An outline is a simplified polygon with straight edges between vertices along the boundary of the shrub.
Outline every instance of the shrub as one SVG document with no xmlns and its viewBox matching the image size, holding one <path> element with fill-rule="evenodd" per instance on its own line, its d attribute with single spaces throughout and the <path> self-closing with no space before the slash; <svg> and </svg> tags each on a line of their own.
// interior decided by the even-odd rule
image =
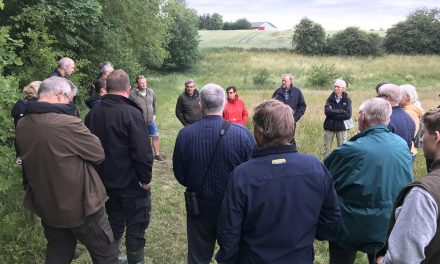
<svg viewBox="0 0 440 264">
<path fill-rule="evenodd" d="M 261 70 L 257 72 L 257 73 L 253 78 L 253 82 L 255 85 L 262 86 L 268 84 L 269 84 L 270 75 L 269 71 L 265 68 Z"/>
<path fill-rule="evenodd" d="M 356 27 L 349 27 L 344 30 L 336 33 L 332 36 L 327 38 L 327 44 L 326 53 L 334 55 L 361 56 L 377 56 L 383 54 L 382 43 L 382 38 L 378 35 L 374 33 L 367 33 L 363 31 Z"/>
<path fill-rule="evenodd" d="M 311 69 L 307 72 L 307 83 L 309 86 L 317 88 L 321 88 L 321 89 L 330 87 L 333 83 L 334 80 L 338 77 L 338 73 L 337 72 L 334 64 L 322 64 L 318 65 L 314 64 L 316 65 L 312 65 Z"/>
</svg>

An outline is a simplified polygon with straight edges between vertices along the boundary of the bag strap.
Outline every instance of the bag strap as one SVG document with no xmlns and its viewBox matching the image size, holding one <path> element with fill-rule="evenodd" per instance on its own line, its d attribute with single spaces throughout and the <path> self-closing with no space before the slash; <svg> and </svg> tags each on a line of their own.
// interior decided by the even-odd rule
<svg viewBox="0 0 440 264">
<path fill-rule="evenodd" d="M 211 158 L 208 164 L 208 166 L 204 174 L 204 179 L 203 177 L 202 183 L 200 187 L 200 190 L 202 190 L 205 184 L 207 176 L 207 174 L 209 171 L 211 167 L 212 163 L 220 142 L 228 130 L 231 124 L 231 123 L 228 122 L 224 120 L 221 128 L 219 132 L 220 136 L 218 140 L 211 156 Z"/>
</svg>

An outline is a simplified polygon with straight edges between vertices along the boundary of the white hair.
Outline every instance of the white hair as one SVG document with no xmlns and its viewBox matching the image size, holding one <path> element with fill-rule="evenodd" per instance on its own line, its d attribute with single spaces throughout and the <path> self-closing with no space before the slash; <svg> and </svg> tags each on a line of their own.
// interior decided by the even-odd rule
<svg viewBox="0 0 440 264">
<path fill-rule="evenodd" d="M 367 100 L 361 104 L 358 111 L 364 113 L 366 118 L 369 122 L 371 125 L 375 125 L 382 124 L 386 125 L 389 123 L 390 117 L 392 113 L 392 108 L 389 102 L 381 98 L 373 98 Z"/>
<path fill-rule="evenodd" d="M 225 105 L 225 93 L 224 89 L 220 86 L 216 84 L 212 83 L 208 83 L 210 84 L 207 84 L 201 89 L 200 94 L 201 101 L 203 112 L 203 114 L 212 113 L 222 113 Z"/>
<path fill-rule="evenodd" d="M 394 103 L 395 104 L 399 104 L 402 98 L 402 94 L 401 90 L 397 85 L 393 84 L 385 84 L 379 87 L 379 97 L 383 96 L 387 96 L 390 102 Z"/>
<path fill-rule="evenodd" d="M 337 85 L 341 87 L 345 90 L 346 88 L 346 82 L 344 80 L 340 79 L 336 79 L 334 84 L 335 86 Z"/>
<path fill-rule="evenodd" d="M 401 85 L 400 87 L 402 94 L 403 95 L 408 97 L 409 98 L 409 102 L 418 106 L 419 107 L 421 107 L 421 103 L 419 102 L 418 95 L 414 86 L 410 84 L 404 84 L 406 85 Z"/>
<path fill-rule="evenodd" d="M 77 92 L 77 88 L 76 87 L 70 80 L 60 77 L 52 77 L 46 79 L 42 82 L 38 91 L 38 98 L 45 97 L 55 96 L 61 93 L 62 94 L 70 95 L 75 96 Z"/>
</svg>

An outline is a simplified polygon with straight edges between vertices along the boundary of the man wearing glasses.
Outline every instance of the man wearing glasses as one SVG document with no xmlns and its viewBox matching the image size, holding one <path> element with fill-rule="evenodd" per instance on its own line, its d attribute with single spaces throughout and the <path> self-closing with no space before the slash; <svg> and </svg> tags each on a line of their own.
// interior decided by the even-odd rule
<svg viewBox="0 0 440 264">
<path fill-rule="evenodd" d="M 24 207 L 41 217 L 44 233 L 47 240 L 46 257 L 46 263 L 70 263 L 78 240 L 82 242 L 88 249 L 94 263 L 118 263 L 115 249 L 113 236 L 104 206 L 107 197 L 104 185 L 94 167 L 104 160 L 104 151 L 98 138 L 92 134 L 76 115 L 76 107 L 71 103 L 72 97 L 76 95 L 77 89 L 69 80 L 59 77 L 53 77 L 43 81 L 39 89 L 37 101 L 29 101 L 26 105 L 26 115 L 17 123 L 16 134 L 18 151 L 23 161 L 23 167 L 28 179 L 28 185 L 24 202 Z"/>
</svg>

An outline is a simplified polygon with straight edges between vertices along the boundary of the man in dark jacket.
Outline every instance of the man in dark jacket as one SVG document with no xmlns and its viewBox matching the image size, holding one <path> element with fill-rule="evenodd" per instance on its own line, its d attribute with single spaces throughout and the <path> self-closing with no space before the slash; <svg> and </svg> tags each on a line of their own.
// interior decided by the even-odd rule
<svg viewBox="0 0 440 264">
<path fill-rule="evenodd" d="M 339 219 L 341 214 L 330 174 L 318 159 L 310 155 L 298 153 L 294 144 L 288 144 L 293 136 L 294 121 L 291 108 L 278 101 L 270 100 L 264 102 L 255 108 L 253 117 L 254 129 L 254 135 L 258 145 L 252 152 L 252 159 L 235 168 L 231 175 L 231 179 L 223 202 L 218 221 L 218 233 L 220 250 L 216 257 L 219 263 L 241 264 L 254 263 L 313 263 L 314 259 L 313 239 L 323 240 L 327 238 Z"/>
<path fill-rule="evenodd" d="M 68 79 L 70 79 L 70 77 L 73 73 L 75 69 L 75 64 L 73 60 L 71 58 L 67 57 L 64 57 L 60 59 L 58 63 L 58 68 L 53 71 L 49 74 L 48 78 L 53 77 L 62 77 Z"/>
<path fill-rule="evenodd" d="M 195 81 L 193 80 L 187 80 L 185 83 L 185 91 L 179 96 L 176 104 L 176 108 L 175 112 L 176 116 L 182 124 L 184 126 L 194 123 L 202 118 L 202 113 L 201 113 L 199 92 L 197 91 Z"/>
<path fill-rule="evenodd" d="M 87 125 L 94 134 L 98 136 L 102 143 L 106 156 L 105 161 L 96 168 L 106 187 L 109 199 L 106 205 L 110 223 L 116 240 L 120 243 L 122 235 L 126 230 L 126 244 L 128 263 L 144 263 L 145 231 L 149 225 L 151 205 L 150 194 L 150 183 L 152 175 L 152 169 L 153 157 L 150 142 L 147 138 L 146 128 L 141 109 L 132 101 L 128 99 L 130 88 L 129 76 L 122 70 L 114 70 L 107 78 L 107 94 L 101 98 L 101 103 L 91 110 Z"/>
<path fill-rule="evenodd" d="M 273 93 L 272 98 L 280 101 L 290 106 L 293 111 L 294 121 L 297 123 L 304 114 L 306 110 L 306 104 L 305 100 L 301 91 L 298 87 L 292 86 L 293 79 L 292 75 L 288 74 L 284 74 L 282 77 L 282 84 L 280 88 L 279 88 Z"/>
<path fill-rule="evenodd" d="M 426 176 L 417 181 L 406 186 L 400 193 L 395 203 L 390 223 L 387 242 L 377 255 L 377 264 L 387 264 L 396 263 L 402 264 L 417 263 L 438 263 L 440 259 L 440 232 L 438 224 L 440 223 L 439 209 L 440 203 L 440 109 L 436 109 L 427 112 L 422 119 L 424 124 L 423 149 L 425 157 L 434 160 L 432 171 Z"/>
<path fill-rule="evenodd" d="M 28 101 L 26 105 L 26 115 L 18 121 L 16 132 L 18 150 L 23 162 L 23 168 L 29 181 L 24 202 L 25 207 L 41 217 L 44 233 L 47 240 L 46 263 L 71 263 L 77 240 L 81 241 L 88 249 L 94 263 L 118 263 L 113 236 L 104 207 L 107 197 L 104 186 L 93 166 L 100 163 L 104 160 L 104 151 L 98 138 L 89 131 L 75 114 L 75 108 L 70 99 L 76 94 L 76 88 L 68 80 L 58 77 L 53 77 L 43 81 L 38 92 L 38 101 Z"/>
<path fill-rule="evenodd" d="M 340 79 L 336 79 L 334 86 L 334 90 L 327 100 L 324 108 L 326 117 L 323 125 L 324 131 L 324 157 L 326 157 L 330 152 L 332 145 L 333 139 L 336 135 L 337 146 L 339 146 L 347 141 L 347 131 L 352 127 L 346 126 L 346 120 L 350 122 L 352 111 L 352 104 L 350 99 L 345 91 L 346 87 L 346 82 Z"/>
<path fill-rule="evenodd" d="M 182 129 L 177 136 L 173 157 L 173 168 L 175 177 L 188 191 L 198 193 L 199 214 L 193 214 L 187 209 L 188 262 L 189 264 L 200 263 L 210 263 L 214 250 L 217 228 L 217 218 L 220 206 L 229 181 L 231 171 L 237 166 L 250 158 L 250 154 L 255 142 L 247 128 L 237 124 L 231 124 L 223 120 L 222 115 L 225 103 L 225 92 L 223 88 L 215 84 L 207 84 L 200 92 L 203 118 L 199 121 Z"/>
</svg>

